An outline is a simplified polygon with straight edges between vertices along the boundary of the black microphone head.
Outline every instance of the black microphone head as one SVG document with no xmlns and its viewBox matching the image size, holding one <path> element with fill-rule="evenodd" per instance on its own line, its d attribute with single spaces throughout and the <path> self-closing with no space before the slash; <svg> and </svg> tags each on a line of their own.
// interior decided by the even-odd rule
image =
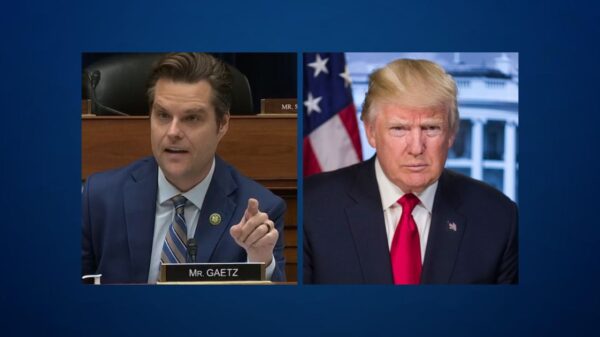
<svg viewBox="0 0 600 337">
<path fill-rule="evenodd" d="M 196 261 L 197 248 L 196 241 L 194 238 L 190 238 L 187 242 L 188 262 L 195 263 Z"/>
</svg>

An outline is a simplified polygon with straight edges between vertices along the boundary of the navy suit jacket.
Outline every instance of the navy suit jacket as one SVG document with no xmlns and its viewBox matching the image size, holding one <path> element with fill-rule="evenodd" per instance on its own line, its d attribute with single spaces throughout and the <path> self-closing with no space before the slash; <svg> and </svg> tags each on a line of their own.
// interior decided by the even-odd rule
<svg viewBox="0 0 600 337">
<path fill-rule="evenodd" d="M 393 280 L 389 250 L 381 199 L 375 174 L 374 159 L 332 172 L 317 175 L 304 180 L 304 283 L 341 284 L 392 284 Z M 517 235 L 518 217 L 516 204 L 493 188 L 480 182 L 445 169 L 441 176 L 435 196 L 430 229 L 421 276 L 421 284 L 514 283 L 518 282 L 518 248 Z"/>
<path fill-rule="evenodd" d="M 82 198 L 83 231 L 82 236 L 82 274 L 102 274 L 102 283 L 147 283 L 152 249 L 156 208 L 158 167 L 154 157 L 148 157 L 125 167 L 92 175 L 87 179 Z M 241 220 L 247 206 L 248 198 L 252 197 L 258 199 L 260 210 L 267 213 L 279 232 L 279 238 L 274 250 L 275 261 L 276 265 L 271 280 L 276 281 L 284 281 L 283 230 L 285 203 L 281 199 L 259 184 L 243 176 L 235 169 L 217 157 L 213 177 L 211 181 L 201 210 L 195 235 L 198 248 L 197 255 L 197 262 L 247 262 L 246 250 L 236 244 L 229 232 L 230 227 Z M 222 219 L 220 225 L 210 225 L 209 218 L 212 213 L 219 213 Z"/>
</svg>

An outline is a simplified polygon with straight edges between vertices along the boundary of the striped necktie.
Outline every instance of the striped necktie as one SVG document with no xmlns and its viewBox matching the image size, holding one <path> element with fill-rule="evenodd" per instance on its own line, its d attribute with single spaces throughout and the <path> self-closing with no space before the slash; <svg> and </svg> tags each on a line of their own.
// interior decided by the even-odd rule
<svg viewBox="0 0 600 337">
<path fill-rule="evenodd" d="M 177 195 L 171 199 L 174 205 L 175 211 L 173 222 L 172 222 L 166 235 L 161 255 L 161 263 L 185 263 L 187 260 L 187 228 L 184 215 L 184 210 L 187 199 L 181 195 Z"/>
</svg>

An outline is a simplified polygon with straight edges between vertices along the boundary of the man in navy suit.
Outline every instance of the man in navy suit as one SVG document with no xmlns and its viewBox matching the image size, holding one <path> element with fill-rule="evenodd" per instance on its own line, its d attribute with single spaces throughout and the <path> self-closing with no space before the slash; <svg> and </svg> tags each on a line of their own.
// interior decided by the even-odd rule
<svg viewBox="0 0 600 337">
<path fill-rule="evenodd" d="M 501 193 L 483 183 L 444 169 L 448 151 L 452 146 L 458 127 L 457 91 L 455 82 L 441 67 L 432 62 L 420 60 L 396 60 L 371 75 L 362 115 L 368 140 L 378 153 L 372 159 L 343 169 L 307 178 L 304 185 L 304 282 L 318 284 L 419 284 L 518 283 L 517 205 Z"/>
<path fill-rule="evenodd" d="M 196 262 L 265 262 L 267 277 L 275 281 L 285 281 L 282 234 L 285 203 L 262 186 L 247 178 L 215 155 L 218 143 L 227 132 L 232 95 L 232 76 L 225 64 L 209 55 L 198 53 L 178 53 L 165 56 L 154 69 L 149 83 L 151 142 L 153 157 L 142 159 L 128 166 L 90 176 L 86 183 L 82 199 L 83 230 L 82 241 L 82 274 L 102 274 L 102 283 L 156 283 L 161 262 L 189 263 L 191 251 L 187 251 L 189 240 L 194 238 L 197 244 Z"/>
</svg>

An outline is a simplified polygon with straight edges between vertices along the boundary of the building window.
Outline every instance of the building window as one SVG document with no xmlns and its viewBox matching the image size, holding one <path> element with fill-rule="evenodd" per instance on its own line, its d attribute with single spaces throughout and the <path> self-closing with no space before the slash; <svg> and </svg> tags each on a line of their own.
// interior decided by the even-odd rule
<svg viewBox="0 0 600 337">
<path fill-rule="evenodd" d="M 471 158 L 471 141 L 472 125 L 472 121 L 463 119 L 460 121 L 458 133 L 456 135 L 454 143 L 448 154 L 448 158 Z"/>
<path fill-rule="evenodd" d="M 470 176 L 471 174 L 471 169 L 468 167 L 452 167 L 451 170 L 457 172 L 466 176 Z"/>
<path fill-rule="evenodd" d="M 503 191 L 503 170 L 501 169 L 484 169 L 483 172 L 483 180 L 488 184 L 492 186 L 501 191 Z"/>
<path fill-rule="evenodd" d="M 488 121 L 484 126 L 484 152 L 483 159 L 502 160 L 504 155 L 504 135 L 505 121 Z"/>
</svg>

